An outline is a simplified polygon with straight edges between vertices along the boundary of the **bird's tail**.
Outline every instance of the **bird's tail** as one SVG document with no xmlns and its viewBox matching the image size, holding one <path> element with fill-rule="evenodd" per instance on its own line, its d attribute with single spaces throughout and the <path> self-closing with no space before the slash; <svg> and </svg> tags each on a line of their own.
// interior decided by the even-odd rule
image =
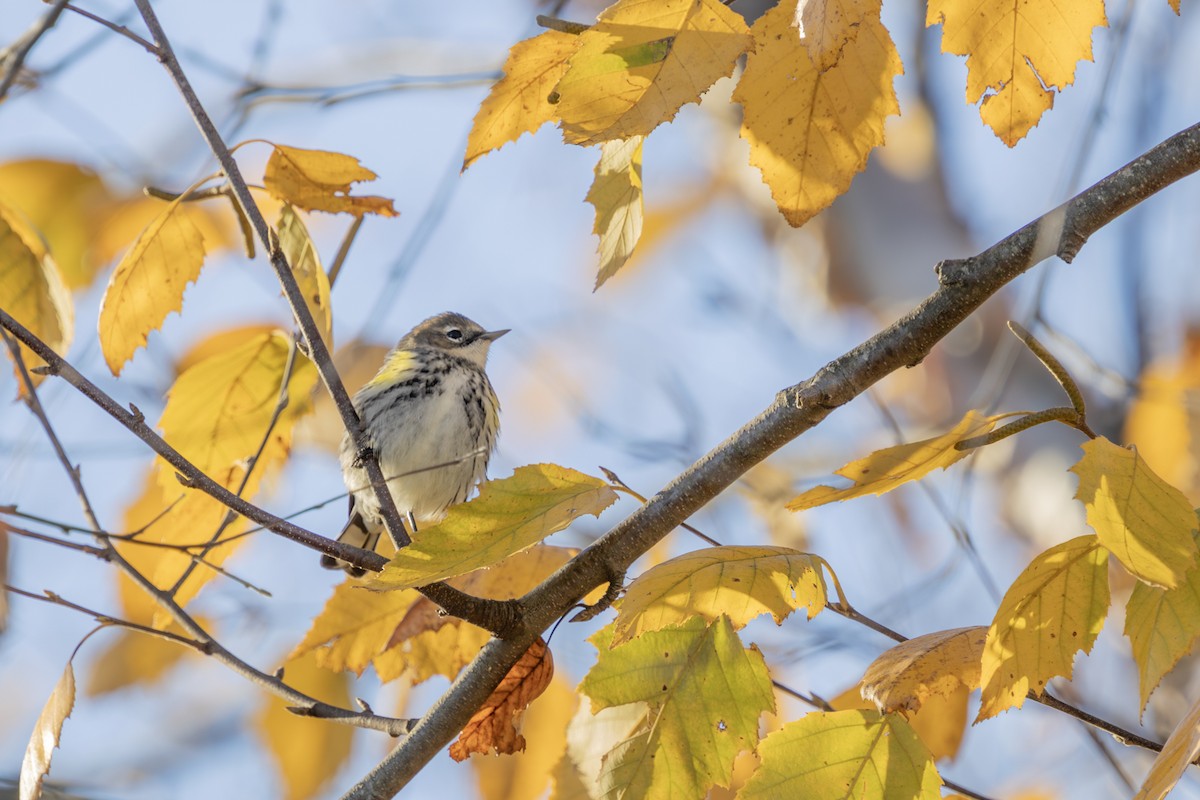
<svg viewBox="0 0 1200 800">
<path fill-rule="evenodd" d="M 369 530 L 365 521 L 360 513 L 352 510 L 350 517 L 337 539 L 338 542 L 368 550 L 374 551 L 381 535 L 381 528 L 377 528 L 373 531 Z M 365 574 L 366 570 L 329 555 L 321 555 L 321 565 L 328 569 L 341 569 L 355 577 L 360 577 Z"/>
</svg>

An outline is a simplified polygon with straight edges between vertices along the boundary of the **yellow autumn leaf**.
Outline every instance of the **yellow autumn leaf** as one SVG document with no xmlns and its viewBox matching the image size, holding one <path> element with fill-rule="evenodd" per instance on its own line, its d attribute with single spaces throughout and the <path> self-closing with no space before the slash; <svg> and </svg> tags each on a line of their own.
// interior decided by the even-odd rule
<svg viewBox="0 0 1200 800">
<path fill-rule="evenodd" d="M 1200 331 L 1187 334 L 1181 353 L 1175 357 L 1153 362 L 1142 371 L 1137 380 L 1138 391 L 1126 417 L 1123 440 L 1137 444 L 1139 456 L 1145 460 L 1151 469 L 1172 485 L 1181 489 L 1193 504 L 1200 504 L 1200 442 L 1196 441 L 1200 428 Z"/>
<path fill-rule="evenodd" d="M 815 67 L 823 72 L 835 65 L 840 58 L 846 45 L 854 41 L 864 20 L 869 17 L 879 19 L 882 0 L 806 0 L 798 5 L 795 11 L 794 22 L 797 32 Z"/>
<path fill-rule="evenodd" d="M 982 659 L 981 683 L 983 687 L 977 723 L 1010 708 L 1020 708 L 1030 690 L 1040 694 L 1050 678 L 1057 676 L 1071 677 L 1076 651 L 1089 652 L 1103 626 L 1110 601 L 1107 570 L 1108 552 L 1093 535 L 1075 538 L 1051 548 L 1039 555 L 1016 579 L 1005 594 L 988 632 Z"/>
<path fill-rule="evenodd" d="M 646 717 L 640 729 L 606 754 L 598 780 L 605 797 L 654 800 L 673 797 L 702 797 L 712 785 L 729 785 L 735 758 L 740 751 L 754 748 L 758 741 L 758 722 L 762 712 L 775 710 L 773 690 L 762 656 L 755 647 L 744 648 L 727 617 L 711 623 L 697 617 L 676 628 L 652 632 L 619 647 L 609 648 L 611 628 L 604 628 L 589 640 L 599 649 L 599 657 L 578 688 L 591 699 L 591 711 L 630 704 L 646 704 Z"/>
<path fill-rule="evenodd" d="M 304 223 L 291 205 L 283 204 L 276 226 L 280 247 L 290 266 L 310 312 L 318 326 L 327 345 L 331 344 L 332 330 L 332 314 L 329 279 L 322 265 L 318 254 Z"/>
<path fill-rule="evenodd" d="M 1200 701 L 1196 701 L 1168 738 L 1159 755 L 1155 759 L 1147 775 L 1133 800 L 1162 800 L 1176 785 L 1189 765 L 1200 753 Z"/>
<path fill-rule="evenodd" d="M 143 231 L 116 267 L 101 302 L 99 321 L 99 340 L 106 363 L 113 374 L 118 375 L 126 362 L 147 342 L 149 333 L 160 328 L 168 314 L 182 309 L 184 291 L 200 274 L 206 254 L 205 239 L 200 229 L 189 216 L 181 212 L 182 200 L 175 200 Z"/>
<path fill-rule="evenodd" d="M 287 711 L 288 702 L 271 694 L 257 715 L 256 726 L 260 737 L 276 764 L 284 789 L 278 796 L 291 800 L 305 800 L 316 797 L 349 757 L 354 728 L 317 719 L 305 719 Z M 284 680 L 291 686 L 315 698 L 343 708 L 349 706 L 350 696 L 347 677 L 319 667 L 311 656 L 289 661 L 284 665 Z"/>
<path fill-rule="evenodd" d="M 69 660 L 64 670 L 36 722 L 22 762 L 19 780 L 19 795 L 22 800 L 34 800 L 41 797 L 42 784 L 50 769 L 54 749 L 59 746 L 63 725 L 73 708 L 75 700 L 75 678 L 72 664 Z"/>
<path fill-rule="evenodd" d="M 1170 6 L 1175 13 L 1179 16 L 1181 12 L 1181 0 L 1168 0 Z"/>
<path fill-rule="evenodd" d="M 732 98 L 744 108 L 741 136 L 750 144 L 750 162 L 759 169 L 782 215 L 792 226 L 799 226 L 828 206 L 848 188 L 854 176 L 865 167 L 871 150 L 883 143 L 885 118 L 900 112 L 892 82 L 903 70 L 898 52 L 877 14 L 862 17 L 856 37 L 843 45 L 837 63 L 823 72 L 815 63 L 793 24 L 798 0 L 786 0 L 763 14 L 752 28 L 755 46 Z"/>
<path fill-rule="evenodd" d="M 90 248 L 99 268 L 127 252 L 147 228 L 159 218 L 169 203 L 154 197 L 138 195 L 117 200 L 101 211 L 95 223 L 97 227 Z M 187 201 L 182 203 L 173 213 L 198 230 L 204 239 L 206 254 L 211 254 L 240 246 L 241 234 L 236 224 L 236 217 L 228 200 L 223 198 L 210 201 Z"/>
<path fill-rule="evenodd" d="M 762 614 L 771 612 L 777 624 L 797 609 L 805 607 L 809 620 L 823 609 L 826 601 L 826 585 L 821 569 L 826 564 L 821 558 L 783 547 L 765 546 L 724 546 L 709 548 L 680 556 L 650 569 L 631 583 L 621 601 L 614 627 L 613 646 L 652 631 L 675 625 L 699 615 L 710 621 L 726 614 L 735 630 Z"/>
<path fill-rule="evenodd" d="M 69 288 L 83 288 L 91 284 L 104 262 L 97 258 L 92 243 L 100 228 L 100 217 L 115 201 L 101 179 L 92 171 L 78 164 L 42 159 L 29 159 L 0 164 L 0 202 L 21 212 L 46 240 L 51 254 Z"/>
<path fill-rule="evenodd" d="M 562 677 L 555 677 L 545 692 L 521 716 L 521 733 L 530 744 L 524 751 L 501 757 L 473 755 L 469 761 L 476 774 L 481 800 L 539 800 L 543 795 L 555 765 L 563 758 L 566 748 L 566 730 L 579 702 L 575 691 Z"/>
<path fill-rule="evenodd" d="M 317 665 L 330 670 L 350 670 L 360 675 L 387 646 L 394 630 L 404 619 L 420 596 L 416 591 L 394 592 L 372 592 L 363 589 L 361 582 L 349 578 L 338 585 L 303 639 L 287 657 L 291 661 L 316 650 Z"/>
<path fill-rule="evenodd" d="M 930 0 L 927 7 L 927 26 L 942 24 L 942 52 L 967 56 L 966 102 L 973 104 L 983 100 L 980 111 L 983 120 L 1007 146 L 1012 147 L 1038 123 L 1043 113 L 1052 107 L 1056 91 L 1074 83 L 1077 61 L 1092 61 L 1092 28 L 1107 26 L 1103 0 Z"/>
<path fill-rule="evenodd" d="M 616 494 L 605 481 L 551 463 L 518 467 L 512 477 L 484 482 L 476 499 L 450 508 L 446 518 L 434 526 L 420 530 L 411 545 L 398 552 L 379 574 L 370 578 L 372 588 L 397 589 L 421 586 L 488 566 L 524 549 L 565 528 L 575 519 L 585 514 L 598 515 L 616 500 Z"/>
<path fill-rule="evenodd" d="M 915 712 L 907 713 L 901 712 L 935 761 L 954 760 L 959 752 L 968 724 L 968 704 L 970 692 L 966 687 L 959 685 L 945 696 L 938 694 L 930 694 Z M 858 683 L 829 701 L 833 709 L 837 711 L 856 709 L 879 711 L 875 703 L 863 698 Z"/>
<path fill-rule="evenodd" d="M 65 354 L 73 337 L 74 311 L 70 296 L 58 267 L 47 251 L 39 235 L 19 212 L 0 203 L 0 307 L 59 354 Z M 19 345 L 27 368 L 39 366 L 44 362 L 23 345 Z M 31 375 L 35 383 L 40 382 L 41 376 Z M 7 357 L 11 355 L 7 347 L 2 347 Z"/>
<path fill-rule="evenodd" d="M 1125 634 L 1129 637 L 1139 676 L 1139 708 L 1144 710 L 1150 696 L 1165 675 L 1172 670 L 1182 657 L 1191 652 L 1200 634 L 1200 568 L 1192 568 L 1179 585 L 1172 589 L 1154 587 L 1140 581 L 1135 584 L 1126 607 Z"/>
<path fill-rule="evenodd" d="M 997 422 L 1008 416 L 1003 414 L 985 417 L 972 409 L 948 432 L 933 438 L 878 450 L 864 458 L 849 463 L 834 472 L 855 482 L 853 486 L 843 489 L 827 486 L 818 486 L 803 493 L 788 503 L 787 507 L 795 512 L 830 503 L 868 495 L 880 495 L 890 491 L 907 482 L 918 480 L 938 468 L 945 469 L 968 455 L 972 451 L 954 449 L 957 442 L 990 432 Z"/>
<path fill-rule="evenodd" d="M 504 76 L 494 84 L 475 117 L 469 136 L 462 169 L 466 170 L 481 156 L 538 129 L 544 124 L 557 118 L 557 107 L 549 101 L 551 91 L 568 70 L 568 60 L 580 44 L 580 36 L 551 30 L 514 44 L 503 67 Z"/>
<path fill-rule="evenodd" d="M 874 798 L 880 800 L 940 800 L 941 780 L 930 754 L 905 720 L 898 714 L 883 715 L 871 710 L 846 710 L 830 712 L 813 712 L 767 736 L 758 746 L 762 764 L 740 794 L 740 800 L 781 800 L 800 797 L 825 798 Z"/>
<path fill-rule="evenodd" d="M 597 289 L 610 278 L 628 261 L 641 235 L 644 219 L 641 167 L 643 136 L 635 136 L 625 140 L 609 141 L 602 143 L 600 159 L 595 169 L 595 178 L 586 198 L 596 209 L 593 232 L 599 236 L 600 267 L 595 285 Z"/>
<path fill-rule="evenodd" d="M 570 58 L 569 69 L 556 86 L 557 111 L 567 143 L 586 145 L 650 134 L 657 126 L 672 119 L 683 105 L 695 102 L 717 79 L 731 75 L 737 58 L 752 45 L 744 20 L 717 0 L 618 0 L 601 14 L 596 24 L 578 36 L 580 46 Z"/>
<path fill-rule="evenodd" d="M 1198 551 L 1193 535 L 1197 529 L 1197 517 L 1184 495 L 1153 472 L 1135 450 L 1125 449 L 1101 437 L 1082 444 L 1084 455 L 1070 470 L 1080 477 L 1076 496 L 1086 507 L 1088 524 L 1095 530 L 1099 539 L 1128 570 L 1142 581 L 1167 588 L 1176 587 L 1196 564 Z"/>
<path fill-rule="evenodd" d="M 261 445 L 278 402 L 292 339 L 281 330 L 251 336 L 235 348 L 214 355 L 193 365 L 181 374 L 168 392 L 167 401 L 158 425 L 167 441 L 194 465 L 210 475 L 229 470 L 254 455 Z M 304 400 L 317 379 L 315 368 L 307 359 L 296 356 L 288 386 L 290 401 L 268 442 L 267 461 L 279 461 L 288 453 L 291 423 L 308 409 Z M 172 493 L 178 486 L 173 470 L 164 468 L 158 477 L 165 492 Z"/>
<path fill-rule="evenodd" d="M 290 402 L 270 428 L 278 401 L 291 338 L 278 331 L 251 336 L 237 347 L 201 360 L 181 374 L 170 391 L 159 425 L 166 440 L 205 473 L 226 488 L 250 500 L 257 491 L 263 477 L 281 468 L 290 451 L 293 425 L 308 409 L 307 397 L 317 378 L 315 367 L 306 359 L 297 357 L 288 386 Z M 199 544 L 209 541 L 222 525 L 229 509 L 200 490 L 186 490 L 177 482 L 173 468 L 161 463 L 153 479 L 158 483 L 157 500 L 145 498 L 147 505 L 156 503 L 159 516 L 140 539 L 161 544 Z M 136 541 L 123 544 L 139 567 L 160 588 L 171 588 L 192 563 L 192 558 L 176 549 L 139 545 Z M 244 521 L 239 520 L 223 528 L 221 543 L 204 557 L 218 566 L 247 539 L 237 536 Z M 184 605 L 217 573 L 203 565 L 197 567 L 174 595 Z M 170 624 L 164 611 L 155 610 L 155 626 Z M 253 472 L 247 477 L 247 465 L 262 447 Z"/>
<path fill-rule="evenodd" d="M 980 625 L 936 632 L 913 638 L 884 652 L 867 669 L 862 680 L 862 696 L 875 704 L 883 712 L 901 711 L 906 713 L 918 711 L 931 695 L 948 696 L 958 689 L 974 690 L 980 685 L 981 658 L 988 629 Z"/>
<path fill-rule="evenodd" d="M 303 210 L 333 213 L 347 213 L 357 216 L 369 213 L 387 217 L 397 216 L 392 199 L 376 196 L 354 196 L 350 194 L 352 183 L 375 180 L 378 176 L 351 156 L 334 152 L 296 148 L 273 144 L 274 148 L 266 166 L 263 181 L 268 193 Z"/>
</svg>

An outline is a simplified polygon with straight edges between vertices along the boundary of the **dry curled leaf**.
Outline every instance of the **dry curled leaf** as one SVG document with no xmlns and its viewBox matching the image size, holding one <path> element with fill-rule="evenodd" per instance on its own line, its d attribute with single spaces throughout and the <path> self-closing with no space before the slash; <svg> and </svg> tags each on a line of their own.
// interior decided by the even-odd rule
<svg viewBox="0 0 1200 800">
<path fill-rule="evenodd" d="M 862 696 L 872 701 L 884 712 L 916 712 L 930 695 L 948 696 L 961 686 L 969 690 L 979 687 L 981 668 L 981 659 L 988 629 L 982 625 L 936 632 L 913 638 L 884 652 L 867 669 L 862 681 Z"/>
<path fill-rule="evenodd" d="M 488 699 L 465 726 L 458 739 L 450 746 L 449 754 L 457 761 L 463 761 L 473 752 L 510 754 L 525 750 L 525 738 L 517 731 L 516 723 L 529 704 L 546 690 L 553 676 L 553 659 L 544 639 L 539 637 L 503 679 Z"/>
<path fill-rule="evenodd" d="M 69 660 L 63 673 L 47 701 L 36 723 L 23 759 L 20 773 L 19 790 L 21 800 L 36 800 L 42 796 L 42 786 L 45 776 L 49 773 L 53 751 L 59 744 L 64 722 L 73 709 L 75 698 L 75 678 L 72 664 Z"/>
</svg>

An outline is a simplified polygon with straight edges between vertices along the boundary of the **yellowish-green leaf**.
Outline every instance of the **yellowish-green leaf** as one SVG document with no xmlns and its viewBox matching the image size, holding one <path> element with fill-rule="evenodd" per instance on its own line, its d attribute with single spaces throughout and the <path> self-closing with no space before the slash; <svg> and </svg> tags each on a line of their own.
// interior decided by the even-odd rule
<svg viewBox="0 0 1200 800">
<path fill-rule="evenodd" d="M 1162 750 L 1153 763 L 1134 800 L 1162 800 L 1176 785 L 1189 765 L 1200 753 L 1200 700 L 1193 705 L 1168 738 Z"/>
<path fill-rule="evenodd" d="M 420 530 L 412 545 L 398 552 L 381 573 L 372 577 L 371 586 L 384 589 L 412 588 L 465 573 L 491 564 L 520 551 L 565 528 L 575 519 L 585 514 L 598 515 L 616 499 L 616 494 L 605 481 L 551 463 L 519 467 L 511 477 L 483 483 L 478 497 L 466 503 L 451 507 L 446 518 L 435 526 Z"/>
<path fill-rule="evenodd" d="M 1123 448 L 1101 437 L 1082 444 L 1084 457 L 1070 469 L 1079 476 L 1080 482 L 1076 497 L 1086 505 L 1088 523 L 1096 532 L 1099 539 L 1128 570 L 1142 581 L 1166 588 L 1176 587 L 1197 563 L 1197 546 L 1193 535 L 1197 528 L 1197 518 L 1185 496 L 1153 472 L 1135 450 Z"/>
<path fill-rule="evenodd" d="M 793 798 L 870 798 L 874 800 L 939 800 L 941 780 L 930 754 L 902 716 L 866 710 L 847 710 L 831 712 L 813 712 L 767 736 L 758 747 L 763 763 L 739 795 L 739 800 L 789 800 Z"/>
<path fill-rule="evenodd" d="M 0 203 L 0 307 L 36 335 L 57 353 L 64 355 L 73 337 L 74 311 L 70 296 L 59 269 L 47 251 L 39 235 L 19 212 Z M 23 345 L 19 345 L 27 368 L 39 366 L 44 362 Z M 31 375 L 35 383 L 40 382 L 41 376 Z M 5 354 L 10 355 L 8 348 L 3 346 Z"/>
<path fill-rule="evenodd" d="M 610 141 L 602 143 L 600 159 L 595 169 L 595 177 L 586 199 L 596 210 L 593 232 L 599 236 L 600 265 L 595 288 L 599 287 L 610 278 L 628 261 L 641 235 L 644 219 L 641 167 L 643 136 L 635 136 L 626 140 Z"/>
<path fill-rule="evenodd" d="M 821 558 L 783 547 L 763 546 L 722 546 L 692 552 L 658 565 L 637 578 L 627 589 L 614 624 L 613 647 L 645 633 L 676 625 L 698 615 L 710 621 L 726 614 L 735 629 L 743 628 L 752 618 L 770 612 L 778 624 L 796 609 L 805 608 L 810 619 L 823 609 L 826 601 L 826 585 L 821 569 L 824 564 Z"/>
<path fill-rule="evenodd" d="M 282 208 L 276 227 L 281 248 L 292 270 L 309 310 L 317 324 L 327 345 L 331 344 L 332 328 L 332 314 L 329 279 L 321 264 L 318 254 L 304 223 L 291 205 L 285 204 Z"/>
<path fill-rule="evenodd" d="M 973 104 L 983 100 L 980 111 L 983 121 L 1011 148 L 1038 123 L 1043 113 L 1052 107 L 1056 91 L 1074 83 L 1077 61 L 1092 60 L 1092 28 L 1107 25 L 1103 0 L 1056 0 L 1052 2 L 1015 2 L 1011 0 L 929 0 L 926 25 L 942 24 L 942 52 L 967 56 L 966 102 Z"/>
<path fill-rule="evenodd" d="M 851 462 L 834 472 L 853 481 L 854 485 L 843 490 L 828 486 L 818 486 L 803 493 L 787 504 L 792 511 L 804 510 L 829 503 L 873 494 L 880 495 L 890 491 L 907 482 L 918 480 L 938 468 L 944 469 L 970 454 L 969 450 L 955 450 L 957 442 L 990 432 L 996 423 L 1007 415 L 984 416 L 973 409 L 947 433 L 929 439 L 879 450 L 862 459 Z"/>
<path fill-rule="evenodd" d="M 773 688 L 761 655 L 755 647 L 744 648 L 728 618 L 722 617 L 710 625 L 697 617 L 676 628 L 652 632 L 617 648 L 610 648 L 611 628 L 604 629 L 590 639 L 600 651 L 598 661 L 580 684 L 580 691 L 590 697 L 593 711 L 629 704 L 648 704 L 646 726 L 606 754 L 598 781 L 606 799 L 702 797 L 712 785 L 729 785 L 735 758 L 740 751 L 753 748 L 757 744 L 759 715 L 774 708 Z"/>
<path fill-rule="evenodd" d="M 741 135 L 751 144 L 750 162 L 759 169 L 784 218 L 793 226 L 799 226 L 832 203 L 866 165 L 870 152 L 884 141 L 884 119 L 900 112 L 892 82 L 904 70 L 895 46 L 877 14 L 862 17 L 855 37 L 843 44 L 837 63 L 822 72 L 793 27 L 798 0 L 785 0 L 760 17 L 752 29 L 755 47 L 732 98 L 744 107 Z"/>
<path fill-rule="evenodd" d="M 1136 583 L 1126 607 L 1125 634 L 1129 637 L 1139 676 L 1140 708 L 1144 709 L 1151 694 L 1163 678 L 1187 653 L 1191 652 L 1200 634 L 1200 568 L 1193 568 L 1175 589 L 1163 589 L 1140 582 Z"/>
<path fill-rule="evenodd" d="M 206 256 L 205 239 L 200 229 L 187 214 L 181 212 L 182 200 L 177 199 L 166 206 L 160 215 L 144 230 L 118 264 L 110 280 L 101 303 L 99 321 L 99 340 L 106 363 L 114 375 L 119 374 L 124 365 L 147 341 L 149 333 L 160 328 L 169 313 L 181 310 L 185 288 L 199 277 Z"/>
<path fill-rule="evenodd" d="M 317 796 L 349 756 L 354 728 L 344 725 L 329 724 L 326 720 L 300 718 L 287 710 L 289 703 L 271 694 L 257 716 L 258 732 L 276 764 L 284 789 L 278 796 L 291 800 L 305 800 Z M 313 697 L 342 708 L 350 706 L 350 695 L 347 677 L 318 667 L 311 656 L 289 661 L 284 666 L 286 683 Z"/>
<path fill-rule="evenodd" d="M 867 669 L 862 680 L 862 697 L 873 702 L 884 712 L 900 711 L 913 712 L 918 711 L 931 695 L 947 697 L 960 688 L 972 690 L 980 685 L 981 658 L 988 629 L 982 625 L 936 632 L 913 638 L 884 652 Z"/>
<path fill-rule="evenodd" d="M 376 196 L 354 196 L 350 194 L 352 183 L 375 180 L 378 176 L 351 156 L 334 152 L 303 149 L 275 144 L 264 173 L 264 187 L 274 196 L 304 210 L 334 213 L 347 213 L 357 216 L 369 213 L 387 217 L 397 216 L 392 199 Z"/>
<path fill-rule="evenodd" d="M 53 750 L 58 747 L 64 722 L 72 711 L 75 699 L 75 678 L 72 664 L 69 660 L 63 673 L 47 701 L 35 725 L 21 765 L 19 784 L 19 795 L 22 800 L 35 800 L 41 797 L 42 784 L 50 769 Z"/>
<path fill-rule="evenodd" d="M 737 58 L 752 45 L 744 20 L 717 0 L 619 0 L 601 13 L 598 22 L 579 36 L 579 48 L 570 59 L 570 68 L 554 88 L 565 141 L 585 145 L 649 134 L 657 126 L 672 119 L 684 104 L 695 102 L 717 79 L 731 75 Z"/>
<path fill-rule="evenodd" d="M 47 241 L 51 255 L 61 271 L 66 285 L 73 289 L 87 287 L 95 278 L 98 270 L 103 264 L 94 251 L 93 238 L 99 231 L 101 219 L 114 200 L 101 180 L 94 172 L 77 164 L 43 159 L 31 159 L 0 164 L 0 202 L 20 211 Z"/>
<path fill-rule="evenodd" d="M 819 71 L 826 71 L 836 64 L 847 44 L 854 41 L 864 20 L 869 17 L 876 19 L 880 16 L 881 0 L 804 0 L 796 8 L 794 21 L 798 34 L 814 65 Z"/>
<path fill-rule="evenodd" d="M 1107 571 L 1108 551 L 1093 535 L 1078 537 L 1053 547 L 1038 556 L 1016 579 L 1005 594 L 988 633 L 983 652 L 981 682 L 983 687 L 977 723 L 1008 709 L 1021 706 L 1029 690 L 1041 694 L 1050 678 L 1060 675 L 1071 678 L 1076 651 L 1090 651 L 1104 623 L 1110 600 Z"/>
<path fill-rule="evenodd" d="M 481 156 L 517 139 L 525 133 L 532 133 L 544 124 L 557 118 L 557 107 L 548 100 L 554 87 L 567 72 L 569 59 L 579 46 L 581 37 L 551 30 L 517 43 L 512 47 L 503 68 L 504 75 L 492 88 L 476 115 L 469 136 L 463 167 L 464 171 Z"/>
</svg>

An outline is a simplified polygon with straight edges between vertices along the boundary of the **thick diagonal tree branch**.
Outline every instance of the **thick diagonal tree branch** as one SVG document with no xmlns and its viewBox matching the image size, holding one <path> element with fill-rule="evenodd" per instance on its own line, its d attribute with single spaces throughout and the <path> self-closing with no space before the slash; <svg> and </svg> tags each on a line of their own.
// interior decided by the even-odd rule
<svg viewBox="0 0 1200 800">
<path fill-rule="evenodd" d="M 935 344 L 1009 282 L 1052 255 L 1071 261 L 1089 236 L 1158 191 L 1200 169 L 1200 123 L 1178 133 L 1083 192 L 970 259 L 943 262 L 936 267 L 940 286 L 916 308 L 869 340 L 828 364 L 807 380 L 781 391 L 764 411 L 682 473 L 654 497 L 521 600 L 526 611 L 519 631 L 503 640 L 492 639 L 411 732 L 383 761 L 345 796 L 357 800 L 392 798 L 457 734 L 537 636 L 589 592 L 632 564 L 637 558 L 750 469 L 895 370 L 920 364 Z"/>
</svg>

